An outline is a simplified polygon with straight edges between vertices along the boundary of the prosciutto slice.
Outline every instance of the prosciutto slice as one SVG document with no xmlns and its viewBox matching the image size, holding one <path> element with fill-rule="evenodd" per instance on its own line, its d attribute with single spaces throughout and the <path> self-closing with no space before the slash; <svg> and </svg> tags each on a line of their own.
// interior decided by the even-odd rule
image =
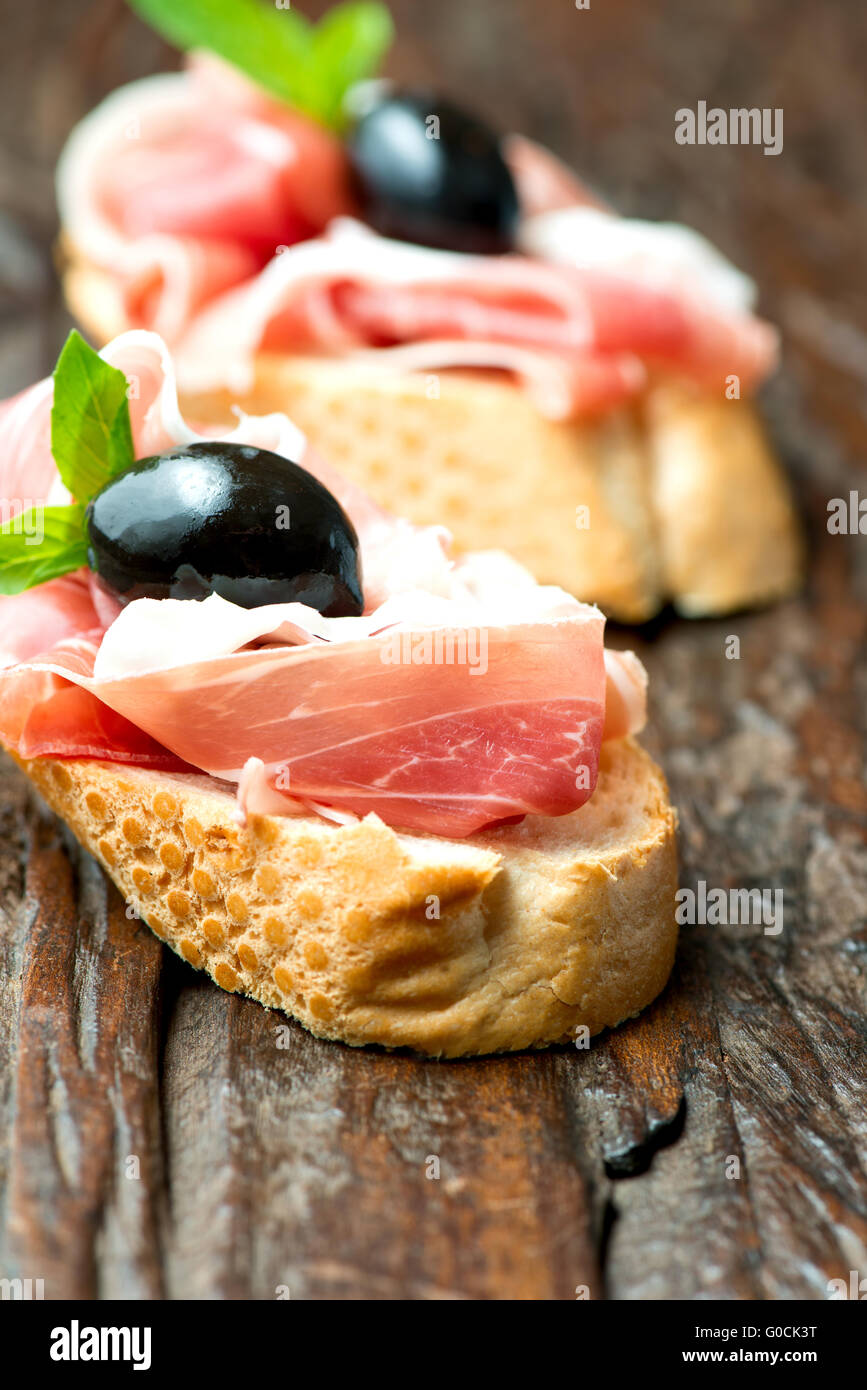
<svg viewBox="0 0 867 1390">
<path fill-rule="evenodd" d="M 233 286 L 251 279 L 278 250 L 319 232 L 333 217 L 353 211 L 345 156 L 339 141 L 311 121 L 273 102 L 217 60 L 196 54 L 187 73 L 159 75 L 118 89 L 75 129 L 58 164 L 57 191 L 62 224 L 73 249 L 118 276 L 130 325 L 152 327 L 171 340 L 177 337 L 201 307 Z"/>
<path fill-rule="evenodd" d="M 412 364 L 417 370 L 445 365 L 472 365 L 513 371 L 536 389 L 537 401 L 550 414 L 569 416 L 610 407 L 645 385 L 645 365 L 662 365 L 678 370 L 706 386 L 723 384 L 728 373 L 736 373 L 747 391 L 765 376 L 776 355 L 776 333 L 758 319 L 684 297 L 675 287 L 644 283 L 593 267 L 554 265 L 515 256 L 479 258 L 387 241 L 350 219 L 332 224 L 327 236 L 303 243 L 272 262 L 258 278 L 219 299 L 196 319 L 177 347 L 179 370 L 187 390 L 208 390 L 229 382 L 242 392 L 252 387 L 255 355 L 260 351 L 327 351 L 406 371 L 410 361 L 404 344 L 412 344 Z"/>
<path fill-rule="evenodd" d="M 573 418 L 609 409 L 645 388 L 648 369 L 658 365 L 720 392 L 733 373 L 748 392 L 772 369 L 778 351 L 775 332 L 752 315 L 751 285 L 694 232 L 619 218 L 605 208 L 549 153 L 520 136 L 508 136 L 503 148 L 514 174 L 523 212 L 518 256 L 472 257 L 389 241 L 356 224 L 344 151 L 334 138 L 266 96 L 220 61 L 195 55 L 187 73 L 148 79 L 117 92 L 74 131 L 60 164 L 58 191 L 62 223 L 75 251 L 117 277 L 128 322 L 158 329 L 176 348 L 182 385 L 189 392 L 225 387 L 248 391 L 258 351 L 340 353 L 386 370 L 491 369 L 512 374 L 530 391 L 539 409 L 554 418 Z"/>
<path fill-rule="evenodd" d="M 582 183 L 568 166 L 541 145 L 519 134 L 510 134 L 503 140 L 503 153 L 512 174 L 518 195 L 520 209 L 525 219 L 567 208 L 582 206 L 602 208 L 604 203 Z"/>
<path fill-rule="evenodd" d="M 604 715 L 605 680 L 601 615 L 577 607 L 573 621 L 513 625 L 487 632 L 484 670 L 463 665 L 390 664 L 391 637 L 262 647 L 112 679 L 93 676 L 95 648 L 57 649 L 50 658 L 27 666 L 29 676 L 63 676 L 133 723 L 182 760 L 224 780 L 238 782 L 249 758 L 260 758 L 278 785 L 299 800 L 322 802 L 361 814 L 372 811 L 406 829 L 462 836 L 502 818 L 529 813 L 563 814 L 583 804 L 595 786 Z M 30 714 L 19 729 L 13 721 L 22 701 L 0 705 L 0 731 L 27 758 L 47 751 L 58 731 Z M 404 638 L 423 643 L 424 633 L 404 628 Z"/>
<path fill-rule="evenodd" d="M 363 617 L 328 619 L 299 603 L 244 610 L 214 595 L 203 602 L 141 600 L 102 615 L 87 575 L 69 576 L 0 603 L 0 643 L 7 663 L 0 675 L 0 737 L 22 757 L 80 756 L 205 772 L 240 785 L 245 810 L 319 808 L 337 815 L 376 813 L 399 828 L 462 837 L 494 822 L 527 814 L 563 815 L 582 804 L 593 792 L 607 712 L 607 736 L 620 737 L 641 725 L 644 708 L 643 673 L 637 661 L 603 653 L 603 615 L 558 589 L 539 586 L 516 562 L 495 553 L 450 559 L 446 532 L 394 520 L 315 457 L 285 416 L 242 417 L 233 438 L 290 453 L 335 490 L 356 526 L 370 574 Z M 155 336 L 135 331 L 112 342 L 103 353 L 131 379 L 131 415 L 137 454 L 199 438 L 180 416 L 168 352 Z M 33 430 L 18 422 L 16 440 L 32 456 L 34 477 L 45 494 L 54 486 L 38 423 L 46 392 L 32 393 Z M 3 469 L 27 471 L 22 453 L 3 454 Z"/>
</svg>

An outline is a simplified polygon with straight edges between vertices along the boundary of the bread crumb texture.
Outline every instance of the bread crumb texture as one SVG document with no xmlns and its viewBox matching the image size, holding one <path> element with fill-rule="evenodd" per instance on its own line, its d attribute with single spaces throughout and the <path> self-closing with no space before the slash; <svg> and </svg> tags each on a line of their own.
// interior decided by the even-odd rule
<svg viewBox="0 0 867 1390">
<path fill-rule="evenodd" d="M 584 808 L 564 818 L 535 817 L 464 841 L 398 834 L 373 815 L 351 826 L 334 826 L 318 818 L 252 817 L 244 829 L 235 823 L 233 797 L 207 778 L 174 776 L 90 761 L 36 759 L 21 766 L 154 932 L 195 968 L 205 970 L 217 984 L 289 1013 L 317 1035 L 355 1045 L 374 1043 L 448 1057 L 540 1046 L 616 1024 L 648 1004 L 666 983 L 675 952 L 675 818 L 661 771 L 633 741 L 604 746 L 598 791 Z"/>
</svg>

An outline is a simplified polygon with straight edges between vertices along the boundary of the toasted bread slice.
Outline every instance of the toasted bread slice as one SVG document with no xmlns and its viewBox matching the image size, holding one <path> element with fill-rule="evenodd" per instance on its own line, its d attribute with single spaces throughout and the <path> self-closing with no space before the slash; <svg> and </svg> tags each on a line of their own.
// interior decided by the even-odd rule
<svg viewBox="0 0 867 1390">
<path fill-rule="evenodd" d="M 252 817 L 245 829 L 237 824 L 233 792 L 207 777 L 171 775 L 94 761 L 37 759 L 19 765 L 159 938 L 222 986 L 289 1013 L 319 1036 L 356 1045 L 373 1043 L 447 1057 L 513 1050 L 591 1035 L 637 1013 L 659 993 L 668 978 L 675 951 L 676 819 L 661 770 L 632 739 L 604 745 L 597 790 L 583 808 L 563 818 L 534 817 L 462 841 L 396 833 L 373 814 L 353 825 L 336 826 L 316 817 Z"/>
<path fill-rule="evenodd" d="M 773 455 L 757 413 L 748 402 L 698 395 L 672 383 L 655 388 L 647 397 L 645 413 L 652 468 L 653 513 L 659 544 L 663 588 L 686 617 L 708 616 L 782 598 L 799 586 L 803 563 L 802 540 L 785 475 Z"/>
<path fill-rule="evenodd" d="M 284 409 L 328 459 L 388 508 L 419 523 L 447 525 L 461 549 L 501 548 L 509 551 L 544 583 L 556 583 L 623 622 L 645 622 L 668 600 L 689 616 L 711 615 L 773 600 L 795 590 L 802 580 L 801 538 L 785 479 L 749 401 L 717 399 L 665 383 L 653 387 L 635 411 L 614 411 L 597 421 L 559 424 L 541 416 L 524 390 L 499 377 L 455 371 L 398 375 L 333 359 L 261 353 L 257 361 L 254 388 L 246 399 L 223 393 L 184 398 L 186 414 L 204 424 L 233 423 L 230 407 L 236 402 L 254 414 Z M 128 327 L 115 281 L 67 249 L 64 286 L 69 307 L 97 342 L 106 341 Z"/>
</svg>

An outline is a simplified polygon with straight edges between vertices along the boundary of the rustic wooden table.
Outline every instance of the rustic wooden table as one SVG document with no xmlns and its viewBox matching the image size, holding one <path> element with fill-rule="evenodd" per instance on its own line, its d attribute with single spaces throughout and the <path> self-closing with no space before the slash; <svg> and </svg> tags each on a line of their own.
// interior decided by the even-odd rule
<svg viewBox="0 0 867 1390">
<path fill-rule="evenodd" d="M 0 873 L 0 1275 L 44 1278 L 46 1297 L 273 1298 L 278 1287 L 301 1299 L 572 1299 L 583 1285 L 595 1299 L 826 1298 L 829 1279 L 867 1273 L 865 1066 L 867 823 L 864 759 L 867 538 L 827 533 L 827 499 L 867 488 L 863 466 L 867 401 L 867 181 L 865 177 L 867 10 L 850 0 L 766 0 L 705 7 L 686 0 L 608 0 L 581 11 L 567 0 L 396 0 L 395 72 L 412 81 L 427 78 L 472 102 L 504 128 L 522 128 L 562 152 L 625 211 L 692 222 L 761 283 L 765 310 L 785 331 L 785 368 L 766 393 L 767 414 L 796 481 L 811 540 L 811 579 L 804 597 L 766 612 L 689 625 L 664 619 L 633 640 L 652 675 L 651 749 L 664 763 L 681 816 L 682 884 L 783 890 L 784 930 L 774 937 L 758 927 L 685 927 L 674 981 L 652 1010 L 583 1053 L 571 1050 L 443 1065 L 319 1042 L 293 1024 L 288 1048 L 277 1047 L 277 1015 L 219 990 L 169 955 L 33 800 L 12 768 L 3 768 Z M 67 327 L 51 270 L 53 161 L 69 125 L 116 83 L 170 64 L 172 55 L 115 0 L 72 0 L 48 10 L 2 0 L 5 78 L 0 90 L 0 386 L 6 395 L 49 369 Z M 678 146 L 673 138 L 676 107 L 709 104 L 784 108 L 784 150 Z M 725 658 L 727 636 L 740 637 L 740 660 Z"/>
</svg>

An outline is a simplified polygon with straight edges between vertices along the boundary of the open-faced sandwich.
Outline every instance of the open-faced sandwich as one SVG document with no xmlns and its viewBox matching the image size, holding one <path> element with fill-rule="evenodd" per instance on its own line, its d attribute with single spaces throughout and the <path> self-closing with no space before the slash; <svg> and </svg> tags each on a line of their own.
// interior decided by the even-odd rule
<svg viewBox="0 0 867 1390">
<path fill-rule="evenodd" d="M 669 598 L 687 615 L 722 612 L 787 594 L 799 583 L 801 546 L 785 479 L 763 435 L 751 397 L 776 360 L 776 333 L 753 315 L 755 287 L 700 237 L 686 228 L 621 218 L 598 203 L 552 155 L 520 136 L 501 138 L 444 96 L 367 81 L 389 41 L 389 17 L 377 4 L 339 6 L 315 29 L 295 11 L 244 0 L 133 0 L 134 7 L 191 55 L 184 72 L 141 80 L 114 93 L 71 134 L 58 177 L 65 290 L 71 309 L 100 342 L 132 326 L 159 330 L 176 352 L 182 404 L 202 420 L 224 424 L 234 400 L 257 412 L 286 411 L 349 479 L 418 524 L 447 524 L 460 548 L 505 547 L 541 581 L 556 583 L 625 620 L 646 620 Z"/>
<path fill-rule="evenodd" d="M 0 532 L 0 740 L 156 934 L 220 985 L 285 1010 L 323 1037 L 456 1056 L 582 1039 L 641 1010 L 665 985 L 675 950 L 675 819 L 662 773 L 631 737 L 645 721 L 645 676 L 634 655 L 604 651 L 602 614 L 557 588 L 542 586 L 501 551 L 451 556 L 448 532 L 396 519 L 327 465 L 285 415 L 239 416 L 220 440 L 193 431 L 180 414 L 171 358 L 159 336 L 131 330 L 97 354 L 73 332 L 50 378 L 0 407 L 0 492 L 14 504 Z"/>
</svg>

